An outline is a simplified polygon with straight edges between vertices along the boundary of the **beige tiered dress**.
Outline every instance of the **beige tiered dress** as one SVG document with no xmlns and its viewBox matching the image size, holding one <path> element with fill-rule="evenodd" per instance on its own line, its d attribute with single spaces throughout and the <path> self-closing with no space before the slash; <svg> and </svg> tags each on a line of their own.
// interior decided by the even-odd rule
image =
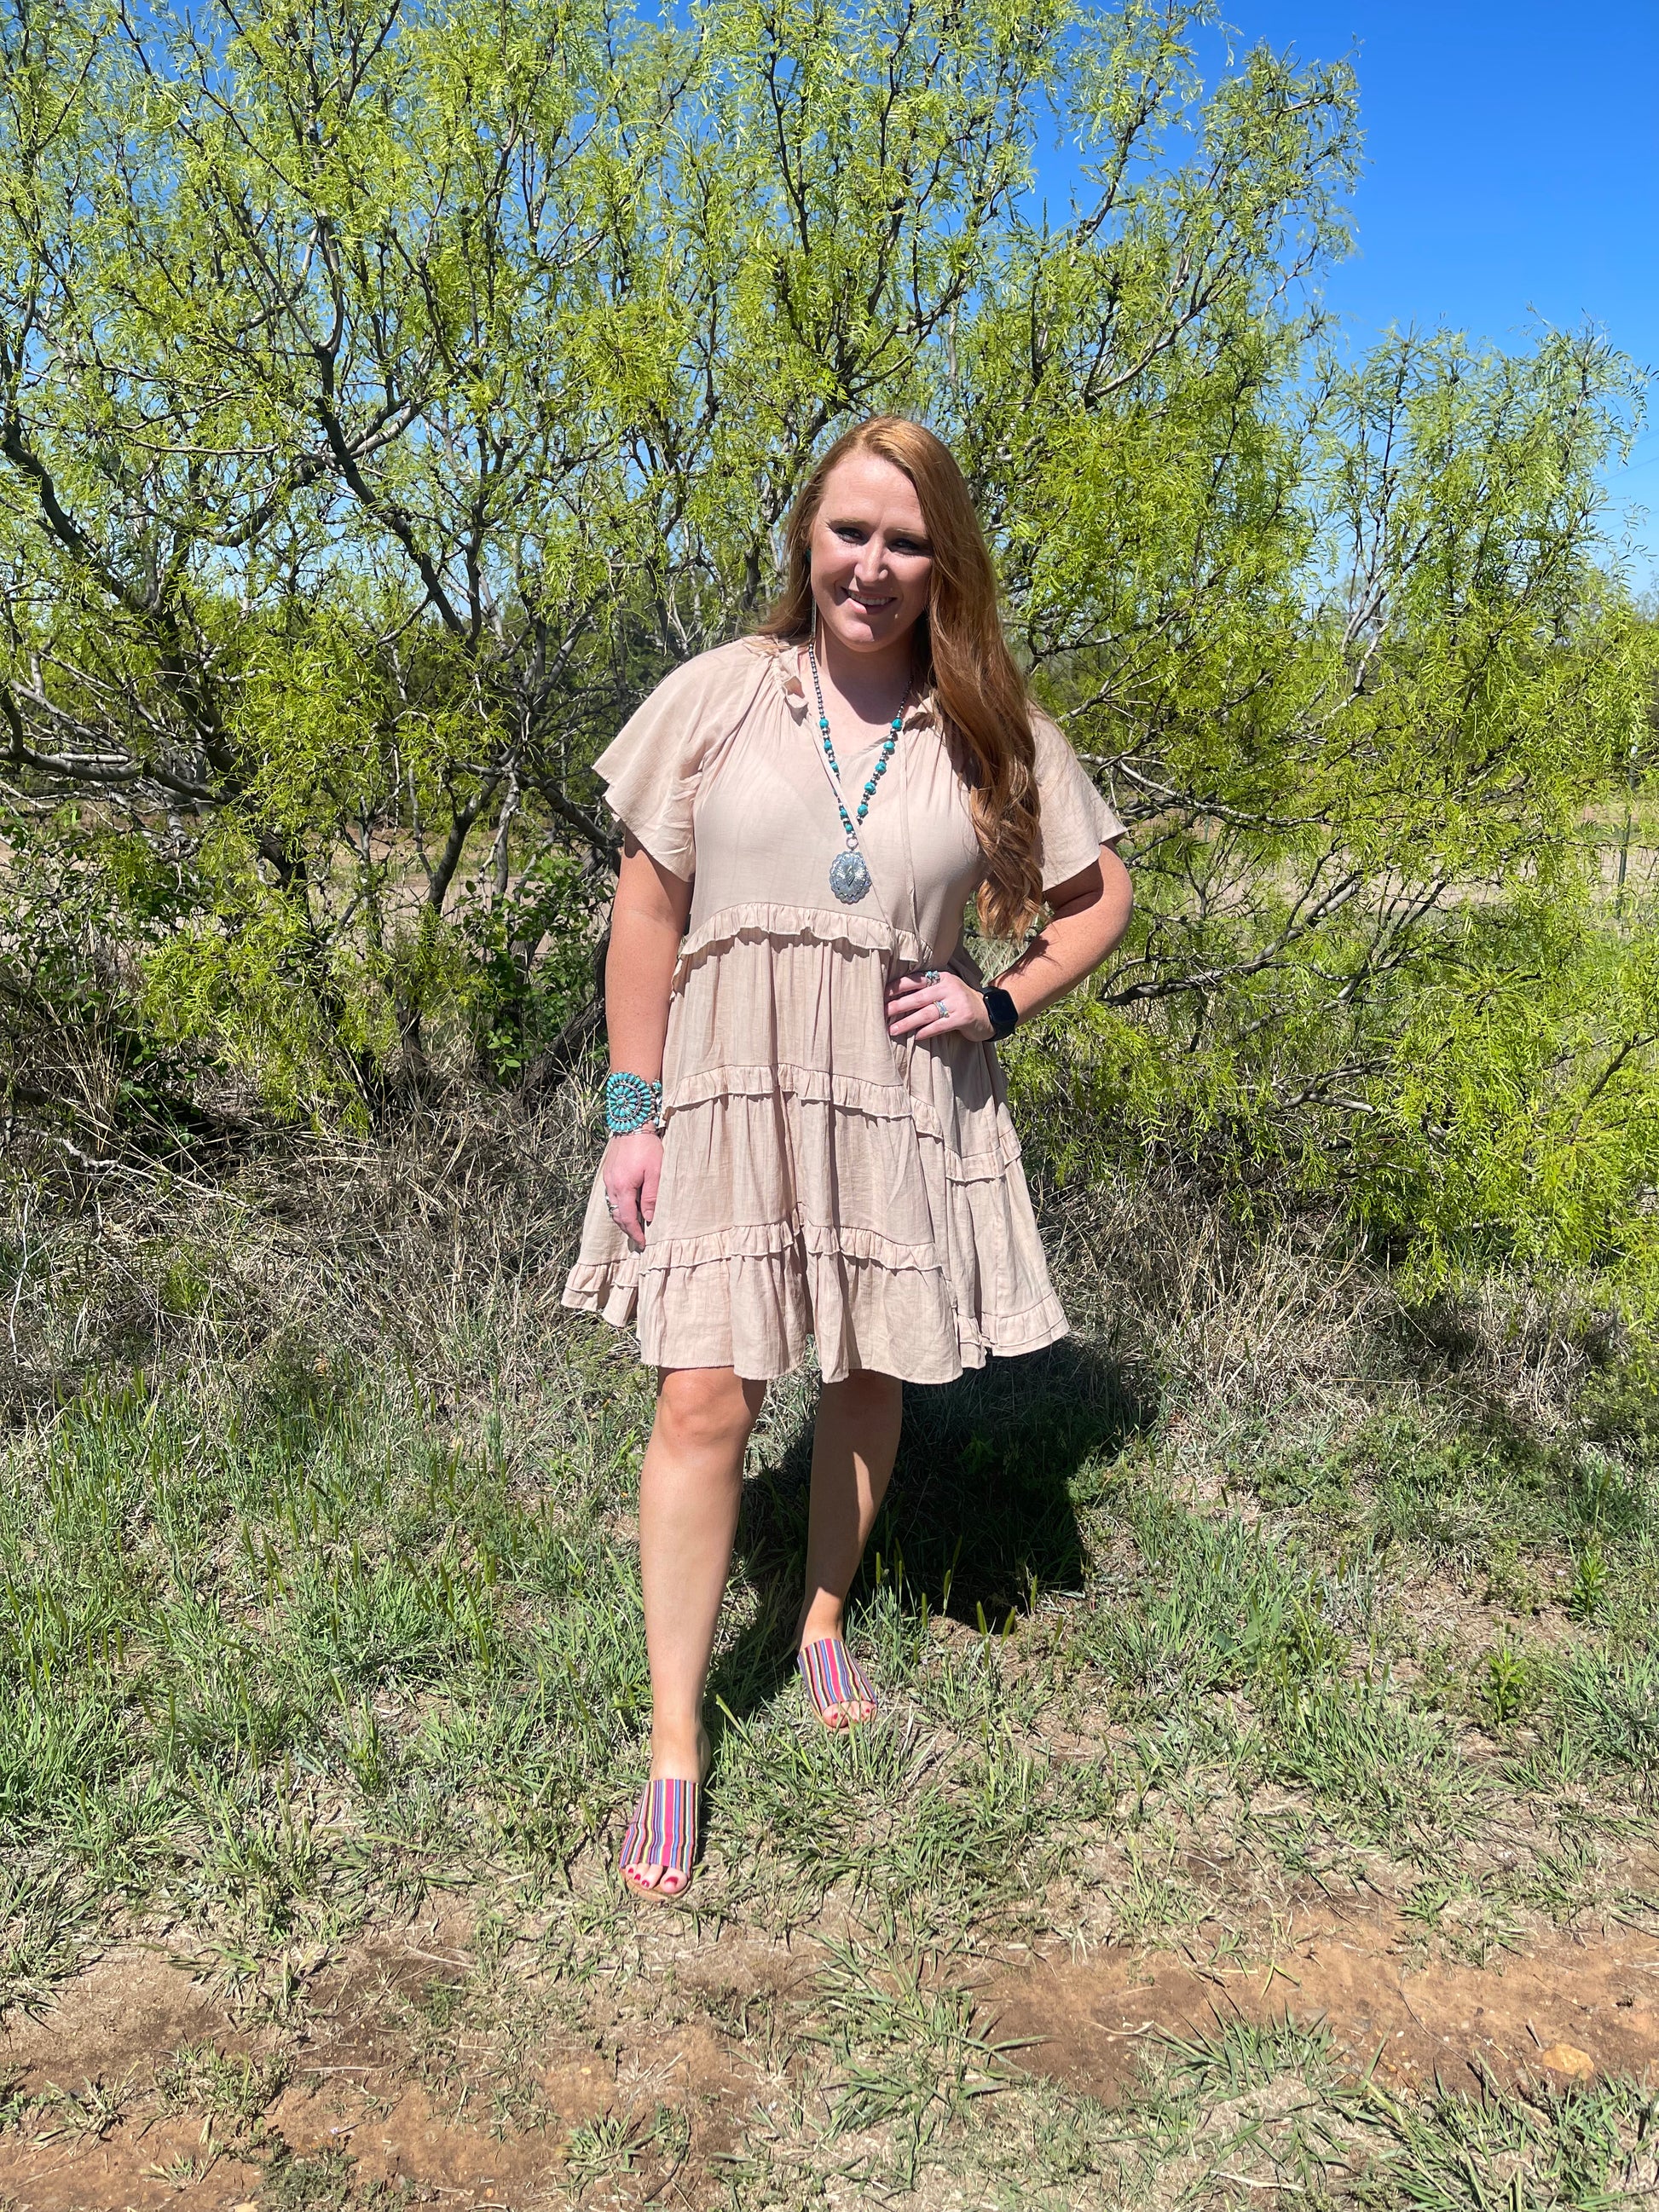
<svg viewBox="0 0 1659 2212">
<path fill-rule="evenodd" d="M 994 1048 L 953 1033 L 921 1042 L 889 1038 L 883 994 L 890 975 L 936 967 L 981 980 L 960 942 L 964 908 L 983 874 L 965 791 L 931 698 L 911 708 L 860 835 L 873 887 L 855 907 L 836 900 L 828 872 L 845 842 L 793 647 L 746 639 L 694 658 L 659 684 L 595 764 L 611 810 L 662 867 L 694 883 L 689 925 L 672 979 L 663 1073 L 664 1155 L 659 1198 L 642 1253 L 611 1221 L 596 1177 L 563 1304 L 636 1328 L 642 1359 L 659 1367 L 727 1365 L 746 1378 L 775 1378 L 800 1364 L 811 1336 L 825 1382 L 870 1369 L 917 1382 L 944 1383 L 988 1357 L 1032 1351 L 1065 1334 L 1068 1325 L 1048 1279 Z M 1036 718 L 1043 886 L 1054 887 L 1085 869 L 1122 830 L 1053 722 Z M 850 810 L 878 750 L 874 742 L 839 759 Z"/>
</svg>

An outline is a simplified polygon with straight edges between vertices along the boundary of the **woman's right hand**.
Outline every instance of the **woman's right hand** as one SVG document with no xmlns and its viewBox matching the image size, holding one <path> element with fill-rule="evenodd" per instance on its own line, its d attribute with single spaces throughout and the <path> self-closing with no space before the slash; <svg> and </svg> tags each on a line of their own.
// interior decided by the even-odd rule
<svg viewBox="0 0 1659 2212">
<path fill-rule="evenodd" d="M 663 1146 L 660 1133 L 647 1127 L 626 1134 L 614 1135 L 609 1139 L 603 1163 L 603 1178 L 608 1208 L 613 1220 L 635 1249 L 643 1249 L 646 1229 L 654 1213 L 662 1164 Z"/>
</svg>

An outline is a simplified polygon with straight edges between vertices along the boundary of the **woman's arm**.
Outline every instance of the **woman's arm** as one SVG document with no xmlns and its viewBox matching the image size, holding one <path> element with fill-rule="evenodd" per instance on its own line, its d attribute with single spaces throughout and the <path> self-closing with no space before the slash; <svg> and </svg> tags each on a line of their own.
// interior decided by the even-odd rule
<svg viewBox="0 0 1659 2212">
<path fill-rule="evenodd" d="M 1054 1003 L 1101 964 L 1126 933 L 1133 897 L 1128 872 L 1111 846 L 1102 846 L 1099 861 L 1057 887 L 1048 896 L 1050 918 L 1027 945 L 1018 960 L 994 980 L 1008 993 L 1023 1020 Z"/>
<path fill-rule="evenodd" d="M 1100 964 L 1125 933 L 1133 901 L 1128 872 L 1110 846 L 1102 846 L 1098 860 L 1048 894 L 1050 917 L 1013 964 L 994 980 L 1008 994 L 1023 1019 L 1056 1001 Z M 983 1042 L 994 1033 L 981 996 L 957 976 L 946 973 L 935 986 L 914 975 L 899 977 L 889 989 L 888 1006 L 890 1036 L 922 1038 L 958 1031 Z"/>
<path fill-rule="evenodd" d="M 690 909 L 691 884 L 665 870 L 629 836 L 626 836 L 613 903 L 605 972 L 607 1028 L 611 1067 L 655 1081 L 660 1079 L 669 1006 L 670 983 Z M 604 1182 L 614 1218 L 631 1243 L 640 1249 L 654 1212 L 661 1168 L 662 1139 L 653 1127 L 610 1138 L 603 1163 Z"/>
</svg>

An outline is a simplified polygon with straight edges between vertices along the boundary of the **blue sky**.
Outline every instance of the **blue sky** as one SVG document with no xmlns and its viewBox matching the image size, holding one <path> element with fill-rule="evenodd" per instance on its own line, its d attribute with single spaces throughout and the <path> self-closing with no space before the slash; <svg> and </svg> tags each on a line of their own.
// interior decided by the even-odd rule
<svg viewBox="0 0 1659 2212">
<path fill-rule="evenodd" d="M 1593 319 L 1615 345 L 1644 365 L 1659 368 L 1659 0 L 1223 0 L 1240 46 L 1264 40 L 1307 58 L 1351 58 L 1358 77 L 1366 166 L 1353 200 L 1358 251 L 1332 274 L 1324 295 L 1359 345 L 1391 323 L 1453 326 L 1506 347 L 1525 344 L 1530 316 L 1569 327 Z M 1613 503 L 1646 505 L 1632 580 L 1649 591 L 1659 585 L 1659 386 L 1632 465 L 1608 481 Z"/>
</svg>

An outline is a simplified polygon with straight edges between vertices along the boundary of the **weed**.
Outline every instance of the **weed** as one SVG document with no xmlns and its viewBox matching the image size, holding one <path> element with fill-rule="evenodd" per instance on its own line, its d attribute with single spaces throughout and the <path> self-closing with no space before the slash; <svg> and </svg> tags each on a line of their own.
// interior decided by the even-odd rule
<svg viewBox="0 0 1659 2212">
<path fill-rule="evenodd" d="M 1654 2116 L 1649 2100 L 1626 2085 L 1616 2083 L 1557 2094 L 1541 2088 L 1522 2095 L 1489 2080 L 1484 2097 L 1472 2100 L 1438 2092 L 1413 2106 L 1370 2083 L 1363 2094 L 1365 2111 L 1389 2139 L 1355 2192 L 1358 2204 L 1380 2208 L 1407 2205 L 1431 2212 L 1478 2212 L 1498 2205 L 1526 2212 L 1613 2212 L 1632 2201 L 1626 2187 Z"/>
<path fill-rule="evenodd" d="M 1593 1538 L 1578 1554 L 1574 1566 L 1571 1585 L 1567 1598 L 1567 1610 L 1573 1619 L 1582 1621 L 1594 1620 L 1600 1612 L 1609 1586 L 1610 1571 L 1599 1540 Z"/>
<path fill-rule="evenodd" d="M 1173 1944 L 1280 1899 L 1370 1881 L 1391 1892 L 1431 1954 L 1475 1960 L 1616 1895 L 1659 1768 L 1659 1474 L 1638 1401 L 1591 1369 L 1568 1322 L 1492 1283 L 1425 1328 L 1405 1324 L 1382 1283 L 1333 1271 L 1325 1248 L 1095 1192 L 1065 1295 L 1092 1334 L 907 1398 L 900 1460 L 851 1608 L 851 1633 L 883 1693 L 879 1723 L 840 1737 L 811 1722 L 786 1649 L 805 1544 L 812 1385 L 797 1376 L 774 1389 L 750 1447 L 732 1583 L 714 1658 L 706 1855 L 685 1907 L 646 1924 L 607 1874 L 621 1809 L 643 1768 L 649 1692 L 632 1516 L 649 1380 L 556 1301 L 577 1201 L 569 1127 L 540 1136 L 355 1155 L 349 1166 L 249 1165 L 234 1192 L 133 1190 L 125 1240 L 30 1212 L 16 1417 L 0 1450 L 0 2003 L 41 2014 L 104 1929 L 186 1928 L 192 1969 L 259 2045 L 183 2045 L 142 2083 L 7 2101 L 0 2116 L 70 2147 L 146 2096 L 266 2160 L 261 2204 L 300 2212 L 387 2203 L 340 2152 L 301 2158 L 265 2131 L 313 2002 L 304 1960 L 444 1905 L 470 1928 L 465 1956 L 440 1941 L 381 2009 L 420 2081 L 505 2130 L 547 2125 L 544 2053 L 556 2035 L 625 2059 L 636 2093 L 570 2133 L 562 2184 L 589 2203 L 664 2191 L 743 2209 L 890 2193 L 1009 2205 L 1293 2203 L 1549 2205 L 1616 2201 L 1652 2128 L 1617 2086 L 1475 2113 L 1448 2095 L 1363 2100 L 1316 2033 L 1242 2021 L 1159 2046 L 1116 2112 L 1026 2072 L 980 2003 L 980 1976 L 1005 1945 Z M 696 2103 L 646 2069 L 693 2026 L 744 2069 L 730 2154 L 706 2166 Z M 817 1966 L 761 1990 L 680 1972 L 713 1941 Z M 111 1253 L 143 1251 L 142 1322 Z M 1514 1611 L 1553 1612 L 1522 1644 Z"/>
<path fill-rule="evenodd" d="M 1525 1651 L 1507 1637 L 1486 1653 L 1481 1666 L 1477 1698 L 1479 1709 L 1497 1729 L 1505 1729 L 1530 1707 L 1535 1695 L 1535 1669 Z"/>
<path fill-rule="evenodd" d="M 889 1917 L 868 1944 L 829 1942 L 817 1989 L 826 2026 L 816 2032 L 833 2056 L 830 2092 L 831 2136 L 886 2129 L 894 2169 L 905 2187 L 914 2187 L 923 2148 L 1008 2080 L 1003 2052 L 979 2022 L 971 1994 L 949 1984 L 944 1956 L 912 1948 Z"/>
<path fill-rule="evenodd" d="M 1165 2033 L 1159 2038 L 1170 2085 L 1177 2089 L 1234 2095 L 1285 2074 L 1318 2077 L 1328 2070 L 1332 2057 L 1328 2033 L 1318 2027 L 1303 2029 L 1289 2022 L 1270 2025 L 1231 2021 L 1220 2027 L 1214 2035 Z"/>
<path fill-rule="evenodd" d="M 77 2094 L 55 2089 L 36 2100 L 33 2110 L 35 2140 L 43 2144 L 65 2137 L 101 2138 L 119 2122 L 131 2098 L 133 2081 L 138 2069 L 135 2066 L 118 2082 L 111 2085 L 101 2079 L 86 2081 Z"/>
<path fill-rule="evenodd" d="M 331 2148 L 313 2155 L 295 2155 L 279 2140 L 264 2178 L 258 2197 L 260 2212 L 368 2212 L 409 2202 L 408 2191 L 376 2184 L 361 2191 L 354 2182 L 354 2161 L 345 2151 Z"/>
<path fill-rule="evenodd" d="M 1602 1765 L 1625 1769 L 1649 1792 L 1659 1777 L 1659 1651 L 1590 1650 L 1577 1650 L 1550 1665 L 1545 1691 L 1547 1714 L 1563 1744 L 1575 1745 L 1583 1757 Z"/>
<path fill-rule="evenodd" d="M 49 2004 L 52 1990 L 78 1960 L 82 1936 L 94 1916 L 94 1902 L 65 1867 L 46 1867 L 16 1859 L 0 1866 L 0 2020 L 13 2008 L 36 2016 Z M 50 1726 L 46 1716 L 33 1709 L 27 1717 L 27 1728 L 14 1734 L 20 1767 Z M 53 1755 L 67 1757 L 76 1741 L 85 1741 L 85 1731 L 65 1730 L 66 1741 L 53 1747 Z"/>
<path fill-rule="evenodd" d="M 194 2112 L 234 2124 L 252 2122 L 270 2106 L 290 2077 L 290 2063 L 286 2054 L 281 2051 L 258 2056 L 246 2052 L 225 2052 L 210 2042 L 199 2041 L 181 2045 L 156 2069 L 155 2087 L 164 2110 L 171 2112 Z"/>
<path fill-rule="evenodd" d="M 610 2176 L 631 2173 L 649 2133 L 638 2118 L 604 2115 L 573 2128 L 566 2143 L 568 2179 L 578 2189 Z"/>
</svg>

